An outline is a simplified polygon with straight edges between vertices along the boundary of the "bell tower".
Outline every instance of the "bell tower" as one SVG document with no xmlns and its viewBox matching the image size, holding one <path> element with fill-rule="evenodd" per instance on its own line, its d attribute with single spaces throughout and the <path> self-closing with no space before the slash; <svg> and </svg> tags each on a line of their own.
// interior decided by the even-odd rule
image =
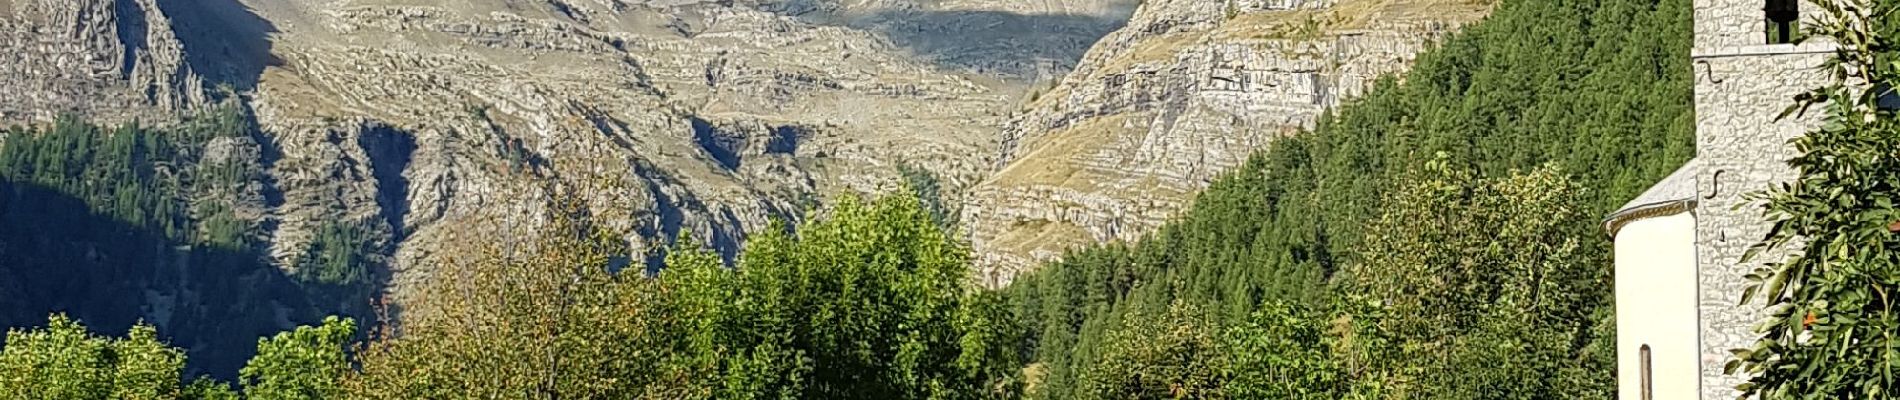
<svg viewBox="0 0 1900 400">
<path fill-rule="evenodd" d="M 1697 166 L 1694 199 L 1699 394 L 1701 399 L 1734 399 L 1739 393 L 1733 388 L 1747 379 L 1722 373 L 1731 349 L 1749 347 L 1757 336 L 1749 329 L 1759 319 L 1761 304 L 1738 304 L 1747 273 L 1756 265 L 1739 263 L 1744 250 L 1761 240 L 1769 228 L 1757 204 L 1748 204 L 1743 195 L 1795 177 L 1785 162 L 1797 154 L 1785 142 L 1819 124 L 1815 114 L 1776 121 L 1797 94 L 1824 84 L 1828 76 L 1818 68 L 1835 47 L 1821 39 L 1795 44 L 1803 39 L 1802 25 L 1817 8 L 1803 0 L 1694 0 L 1692 65 L 1694 76 Z M 1774 259 L 1778 254 L 1765 254 L 1762 259 Z"/>
</svg>

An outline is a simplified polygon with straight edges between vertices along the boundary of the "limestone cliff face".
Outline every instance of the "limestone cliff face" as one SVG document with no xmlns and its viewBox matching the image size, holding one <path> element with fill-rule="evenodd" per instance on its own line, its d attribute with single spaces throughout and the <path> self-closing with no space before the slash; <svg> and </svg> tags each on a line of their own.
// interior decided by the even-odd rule
<svg viewBox="0 0 1900 400">
<path fill-rule="evenodd" d="M 1133 7 L 1127 0 L 986 1 L 412 0 L 0 0 L 0 91 L 17 94 L 0 99 L 0 121 L 43 124 L 59 113 L 78 112 L 104 120 L 161 122 L 170 116 L 221 105 L 242 107 L 261 126 L 254 152 L 272 183 L 248 201 L 274 262 L 291 271 L 322 225 L 340 222 L 373 228 L 370 247 L 382 249 L 393 291 L 399 294 L 433 276 L 454 252 L 521 239 L 546 218 L 544 204 L 556 196 L 580 196 L 637 249 L 656 249 L 686 231 L 731 256 L 747 232 L 763 228 L 771 217 L 794 220 L 832 194 L 895 190 L 899 162 L 928 168 L 953 188 L 972 186 L 993 166 L 1006 116 L 1030 82 L 1069 70 L 1090 42 L 1119 26 Z M 549 190 L 556 182 L 591 188 L 567 195 Z"/>
<path fill-rule="evenodd" d="M 970 191 L 963 212 L 984 280 L 1001 285 L 1034 263 L 1056 258 L 1067 248 L 1094 242 L 1135 239 L 1161 224 L 1213 179 L 1279 137 L 1311 126 L 1323 112 L 1362 92 L 1378 77 L 1403 70 L 1418 52 L 1465 23 L 1481 18 L 1489 8 L 1485 4 L 1451 0 L 1234 0 L 1228 1 L 1150 0 L 1143 3 L 1126 26 L 1101 40 L 1060 83 L 1037 95 L 1007 123 L 999 145 L 998 170 Z"/>
<path fill-rule="evenodd" d="M 794 220 L 832 194 L 896 189 L 896 164 L 912 164 L 940 175 L 951 196 L 963 198 L 974 245 L 1003 281 L 1018 268 L 1074 244 L 1133 238 L 1159 223 L 1217 174 L 1363 88 L 1373 77 L 1401 69 L 1424 44 L 1483 14 L 1485 6 L 1448 0 L 1227 1 L 1129 0 L 188 0 L 0 0 L 0 102 L 0 122 L 40 124 L 69 111 L 112 122 L 138 120 L 153 123 L 218 105 L 241 107 L 262 129 L 237 155 L 258 159 L 271 184 L 231 201 L 259 222 L 270 260 L 289 271 L 325 223 L 367 226 L 397 294 L 432 277 L 453 252 L 519 239 L 545 219 L 547 200 L 572 195 L 593 206 L 638 249 L 657 249 L 685 231 L 732 256 L 744 236 L 774 218 Z M 549 190 L 556 182 L 592 188 L 568 195 Z"/>
<path fill-rule="evenodd" d="M 0 102 L 0 120 L 49 119 L 63 113 L 96 111 L 102 119 L 123 120 L 146 114 L 163 114 L 207 101 L 202 82 L 185 60 L 183 45 L 175 35 L 170 18 L 159 12 L 155 0 L 121 0 L 117 1 L 44 1 L 0 2 L 0 81 L 6 82 L 7 99 Z"/>
<path fill-rule="evenodd" d="M 252 104 L 258 119 L 285 149 L 278 168 L 313 174 L 285 188 L 286 203 L 281 231 L 294 234 L 329 219 L 385 218 L 396 241 L 393 285 L 399 290 L 428 278 L 440 253 L 526 233 L 542 215 L 548 180 L 592 184 L 585 202 L 613 213 L 605 222 L 629 233 L 635 248 L 658 248 L 685 231 L 732 256 L 747 232 L 764 227 L 770 218 L 797 220 L 814 201 L 837 193 L 891 190 L 897 162 L 919 164 L 966 187 L 974 182 L 995 153 L 994 134 L 1021 85 L 1011 82 L 1038 66 L 939 38 L 906 40 L 894 32 L 954 33 L 945 29 L 968 29 L 928 8 L 818 2 L 784 3 L 569 1 L 355 1 L 303 2 L 258 0 L 245 3 L 274 26 L 271 54 L 282 64 L 262 70 Z M 1087 23 L 1055 24 L 1054 30 L 1095 29 L 1096 36 L 1113 26 L 1094 18 Z M 303 238 L 288 236 L 273 242 L 279 254 L 295 254 Z"/>
</svg>

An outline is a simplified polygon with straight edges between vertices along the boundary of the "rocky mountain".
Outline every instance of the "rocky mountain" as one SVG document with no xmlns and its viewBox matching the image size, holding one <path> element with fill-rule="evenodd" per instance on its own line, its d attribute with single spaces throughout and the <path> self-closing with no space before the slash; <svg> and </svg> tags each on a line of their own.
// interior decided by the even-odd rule
<svg viewBox="0 0 1900 400">
<path fill-rule="evenodd" d="M 1463 25 L 1487 15 L 1489 3 L 1469 0 L 1146 0 L 1127 24 L 1092 47 L 1073 71 L 1051 88 L 1035 94 L 1027 108 L 1011 117 L 1000 140 L 997 171 L 969 190 L 962 215 L 978 257 L 980 278 L 999 286 L 1036 262 L 1057 258 L 1067 249 L 1087 243 L 1135 239 L 1157 227 L 1217 176 L 1283 135 L 1311 126 L 1324 112 L 1359 94 L 1379 77 L 1404 70 L 1419 51 Z"/>
<path fill-rule="evenodd" d="M 184 49 L 171 20 L 162 13 L 147 13 L 142 10 L 156 8 L 152 1 L 40 1 L 0 2 L 0 42 L 0 75 L 9 96 L 0 101 L 0 118 L 13 121 L 50 119 L 67 112 L 97 111 L 103 119 L 127 119 L 139 116 L 163 115 L 209 101 L 202 80 L 185 58 Z"/>
<path fill-rule="evenodd" d="M 637 249 L 657 250 L 685 232 L 731 257 L 745 236 L 775 218 L 795 221 L 834 194 L 896 189 L 900 166 L 936 175 L 951 203 L 957 203 L 988 281 L 1000 285 L 1024 267 L 1078 244 L 1135 238 L 1160 223 L 1214 177 L 1277 137 L 1305 126 L 1382 75 L 1400 70 L 1428 43 L 1485 14 L 1489 5 L 1468 0 L 1148 0 L 875 0 L 0 0 L 0 91 L 0 121 L 42 125 L 66 113 L 106 122 L 162 124 L 211 108 L 240 108 L 258 130 L 238 155 L 253 158 L 269 179 L 256 194 L 214 197 L 256 221 L 268 261 L 291 273 L 325 226 L 363 226 L 393 294 L 432 278 L 457 253 L 533 231 L 551 199 L 570 197 L 593 207 Z M 557 193 L 557 183 L 586 190 Z"/>
<path fill-rule="evenodd" d="M 239 207 L 257 220 L 272 263 L 293 271 L 322 226 L 344 223 L 373 227 L 368 242 L 379 251 L 391 289 L 398 294 L 435 273 L 468 244 L 500 242 L 533 229 L 550 198 L 571 195 L 605 213 L 600 220 L 627 231 L 635 248 L 658 249 L 684 231 L 731 256 L 747 232 L 763 228 L 770 218 L 795 219 L 833 194 L 895 189 L 899 163 L 931 171 L 951 187 L 970 187 L 998 162 L 998 135 L 1029 86 L 1068 71 L 1096 39 L 1120 26 L 1134 6 L 1129 0 L 781 0 L 0 0 L 0 91 L 0 120 L 40 125 L 68 112 L 107 122 L 168 123 L 180 115 L 220 107 L 238 107 L 257 125 L 256 151 L 242 153 L 263 165 L 269 184 Z M 549 182 L 563 182 L 589 190 L 556 193 Z"/>
</svg>

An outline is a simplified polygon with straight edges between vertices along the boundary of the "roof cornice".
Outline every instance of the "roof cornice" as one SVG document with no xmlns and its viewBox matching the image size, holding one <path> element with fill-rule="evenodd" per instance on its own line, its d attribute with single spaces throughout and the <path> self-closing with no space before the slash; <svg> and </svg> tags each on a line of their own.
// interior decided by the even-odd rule
<svg viewBox="0 0 1900 400">
<path fill-rule="evenodd" d="M 1694 198 L 1690 198 L 1646 204 L 1628 208 L 1609 215 L 1602 222 L 1604 229 L 1611 238 L 1615 238 L 1621 229 L 1628 224 L 1637 220 L 1672 215 L 1692 211 L 1697 202 Z"/>
</svg>

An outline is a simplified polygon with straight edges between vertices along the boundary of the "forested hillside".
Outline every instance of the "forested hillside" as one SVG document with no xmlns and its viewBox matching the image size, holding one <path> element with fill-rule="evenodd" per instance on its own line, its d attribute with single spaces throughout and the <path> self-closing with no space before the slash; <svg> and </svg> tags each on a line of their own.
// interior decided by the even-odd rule
<svg viewBox="0 0 1900 400">
<path fill-rule="evenodd" d="M 263 147 L 252 138 L 248 122 L 233 109 L 193 117 L 175 127 L 157 129 L 130 124 L 108 130 L 70 117 L 42 130 L 19 128 L 9 130 L 0 149 L 0 227 L 0 319 L 0 327 L 33 326 L 45 321 L 49 311 L 65 312 L 94 326 L 120 332 L 141 320 L 162 327 L 166 338 L 194 350 L 196 370 L 231 374 L 246 359 L 256 338 L 333 313 L 366 313 L 371 291 L 368 264 L 360 261 L 365 250 L 338 244 L 346 240 L 317 240 L 291 277 L 268 263 L 260 244 L 265 221 L 259 209 L 268 190 L 262 177 Z"/>
<path fill-rule="evenodd" d="M 1260 325 L 1297 321 L 1291 329 L 1313 336 L 1264 357 L 1310 356 L 1302 362 L 1342 368 L 1334 386 L 1313 386 L 1319 399 L 1389 390 L 1469 399 L 1508 381 L 1512 398 L 1600 398 L 1612 381 L 1612 355 L 1594 351 L 1593 343 L 1610 343 L 1608 250 L 1595 221 L 1692 156 L 1693 132 L 1688 64 L 1690 2 L 1681 0 L 1505 0 L 1488 19 L 1470 26 L 1421 58 L 1404 78 L 1383 81 L 1369 94 L 1325 119 L 1314 131 L 1282 140 L 1211 186 L 1179 219 L 1142 241 L 1077 251 L 1007 289 L 1018 315 L 1030 329 L 1030 395 L 1039 399 L 1154 397 L 1180 388 L 1159 376 L 1237 379 L 1260 369 L 1200 362 L 1195 357 L 1139 362 L 1154 386 L 1107 380 L 1130 374 L 1125 364 L 1159 345 L 1139 334 L 1150 324 L 1175 322 L 1211 338 Z M 1236 353 L 1211 346 L 1204 355 Z"/>
<path fill-rule="evenodd" d="M 570 203 L 552 207 L 562 211 L 548 232 L 516 245 L 472 245 L 454 276 L 434 281 L 426 301 L 409 310 L 398 335 L 387 325 L 373 331 L 369 343 L 353 344 L 354 321 L 331 319 L 255 342 L 256 356 L 244 364 L 235 385 L 207 379 L 184 380 L 184 353 L 165 344 L 150 325 L 135 325 L 124 338 L 104 337 L 66 316 L 52 316 L 46 328 L 9 331 L 0 359 L 0 399 L 232 399 L 238 392 L 251 399 L 336 399 L 566 398 L 585 399 L 1012 399 L 1019 390 L 1016 328 L 996 293 L 978 290 L 967 278 L 968 252 L 946 233 L 916 197 L 897 195 L 870 202 L 848 200 L 794 233 L 782 227 L 756 236 L 737 268 L 727 268 L 718 253 L 685 247 L 672 251 L 657 278 L 623 269 L 628 248 L 622 237 L 587 220 L 594 213 Z"/>
</svg>

